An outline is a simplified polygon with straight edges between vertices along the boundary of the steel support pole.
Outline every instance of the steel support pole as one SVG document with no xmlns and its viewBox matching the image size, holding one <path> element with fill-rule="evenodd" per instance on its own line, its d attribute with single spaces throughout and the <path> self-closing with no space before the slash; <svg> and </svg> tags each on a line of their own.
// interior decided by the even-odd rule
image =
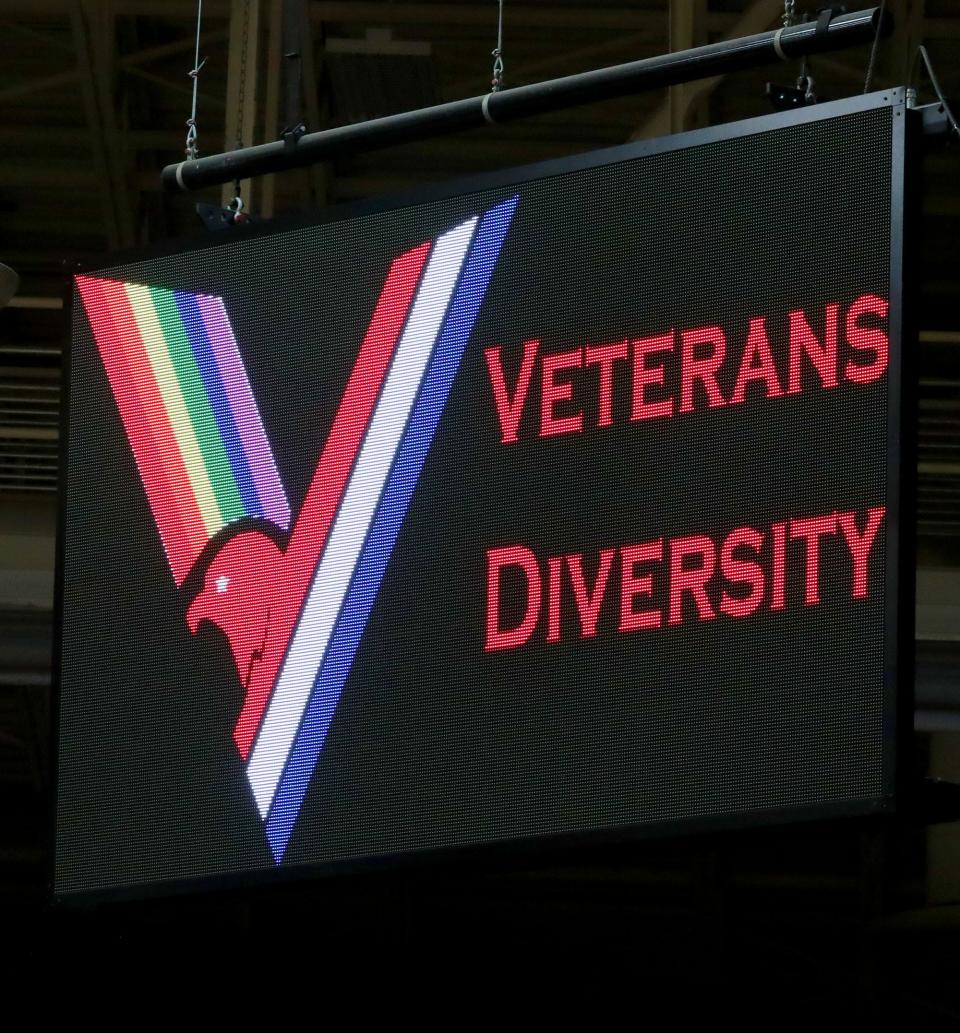
<svg viewBox="0 0 960 1033">
<path fill-rule="evenodd" d="M 167 166 L 161 174 L 164 187 L 173 191 L 197 189 L 234 180 L 309 165 L 343 154 L 372 150 L 430 137 L 512 121 L 538 114 L 755 67 L 781 60 L 871 43 L 877 30 L 887 34 L 893 26 L 889 15 L 882 19 L 879 7 L 837 16 L 829 21 L 811 22 L 526 86 L 305 135 L 293 147 L 279 141 Z"/>
</svg>

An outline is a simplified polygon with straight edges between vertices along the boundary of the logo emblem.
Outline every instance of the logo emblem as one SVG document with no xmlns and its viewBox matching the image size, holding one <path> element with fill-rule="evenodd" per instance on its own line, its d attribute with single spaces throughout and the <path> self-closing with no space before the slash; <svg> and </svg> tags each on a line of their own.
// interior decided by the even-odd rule
<svg viewBox="0 0 960 1033">
<path fill-rule="evenodd" d="M 192 633 L 208 620 L 223 632 L 246 694 L 233 734 L 276 864 L 283 858 L 417 482 L 512 219 L 517 196 L 396 257 L 392 263 L 306 495 L 296 516 L 292 515 L 222 298 L 82 276 L 75 278 L 174 578 L 182 586 L 215 535 L 246 516 L 274 524 L 275 535 L 243 528 L 226 537 L 206 567 L 202 586 L 185 611 Z"/>
</svg>

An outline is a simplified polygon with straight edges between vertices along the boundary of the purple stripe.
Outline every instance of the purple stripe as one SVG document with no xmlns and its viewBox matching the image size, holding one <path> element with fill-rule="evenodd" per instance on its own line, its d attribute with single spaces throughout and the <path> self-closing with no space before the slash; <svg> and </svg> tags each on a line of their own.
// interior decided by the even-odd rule
<svg viewBox="0 0 960 1033">
<path fill-rule="evenodd" d="M 245 371 L 222 300 L 215 296 L 197 295 L 197 300 L 231 411 L 239 433 L 245 456 L 254 480 L 264 516 L 286 531 L 289 527 L 291 514 L 289 506 Z"/>
</svg>

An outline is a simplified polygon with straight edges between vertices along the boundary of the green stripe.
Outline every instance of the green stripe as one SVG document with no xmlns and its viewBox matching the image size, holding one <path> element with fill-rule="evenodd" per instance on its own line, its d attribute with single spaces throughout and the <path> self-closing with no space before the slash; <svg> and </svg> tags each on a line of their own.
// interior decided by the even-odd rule
<svg viewBox="0 0 960 1033">
<path fill-rule="evenodd" d="M 247 515 L 204 385 L 203 381 L 172 291 L 151 286 L 150 294 L 196 435 L 223 520 L 227 523 Z"/>
</svg>

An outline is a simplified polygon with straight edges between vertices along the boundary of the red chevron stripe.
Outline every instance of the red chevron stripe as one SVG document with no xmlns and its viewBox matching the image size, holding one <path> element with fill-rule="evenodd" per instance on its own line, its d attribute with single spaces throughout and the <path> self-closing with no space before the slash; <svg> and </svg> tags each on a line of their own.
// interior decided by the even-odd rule
<svg viewBox="0 0 960 1033">
<path fill-rule="evenodd" d="M 208 539 L 187 475 L 183 460 L 170 426 L 137 325 L 122 283 L 77 275 L 76 280 L 94 335 L 167 557 L 178 586 L 185 579 Z"/>
<path fill-rule="evenodd" d="M 234 731 L 234 739 L 242 758 L 246 759 L 256 735 L 310 583 L 359 450 L 432 245 L 427 242 L 397 258 L 390 269 L 331 428 L 308 493 L 294 525 L 280 571 L 276 572 L 282 583 L 273 587 L 269 629 L 270 646 L 261 662 L 253 667 L 246 697 Z"/>
</svg>

